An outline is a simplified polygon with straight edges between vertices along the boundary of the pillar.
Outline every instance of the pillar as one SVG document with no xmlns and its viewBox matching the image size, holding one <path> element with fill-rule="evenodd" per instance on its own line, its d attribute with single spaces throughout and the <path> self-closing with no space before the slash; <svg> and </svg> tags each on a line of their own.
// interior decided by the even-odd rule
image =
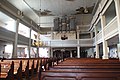
<svg viewBox="0 0 120 80">
<path fill-rule="evenodd" d="M 93 33 L 92 30 L 90 34 L 92 40 L 93 37 Z"/>
<path fill-rule="evenodd" d="M 116 11 L 117 21 L 118 25 L 119 37 L 119 44 L 120 42 L 120 0 L 114 0 L 115 4 Z"/>
<path fill-rule="evenodd" d="M 53 50 L 50 46 L 50 57 L 53 57 Z"/>
<path fill-rule="evenodd" d="M 103 43 L 103 59 L 108 59 L 108 52 L 107 45 L 108 47 L 107 41 L 104 40 Z"/>
<path fill-rule="evenodd" d="M 80 58 L 80 43 L 79 45 L 80 41 L 79 39 L 80 39 L 79 35 L 79 31 L 77 31 L 77 58 Z"/>
<path fill-rule="evenodd" d="M 100 45 L 96 44 L 96 50 L 95 48 L 96 52 L 95 54 L 96 54 L 95 58 L 99 58 L 99 46 Z"/>
<path fill-rule="evenodd" d="M 80 58 L 80 46 L 77 46 L 77 58 Z"/>
<path fill-rule="evenodd" d="M 117 46 L 118 52 L 118 56 L 120 60 L 120 0 L 114 0 L 115 4 L 116 12 L 117 19 L 118 27 L 119 38 L 119 42 Z"/>
<path fill-rule="evenodd" d="M 72 59 L 72 51 L 70 51 L 70 56 Z"/>
<path fill-rule="evenodd" d="M 106 59 L 108 59 L 108 48 L 107 50 L 108 45 L 107 42 L 104 37 L 104 33 L 105 21 L 105 16 L 104 16 L 101 14 L 100 13 L 101 19 L 101 24 L 102 32 L 102 36 L 103 48 L 103 57 L 101 58 Z"/>
<path fill-rule="evenodd" d="M 36 57 L 39 57 L 39 40 L 40 42 L 39 38 L 40 40 L 40 35 L 38 31 L 37 38 L 37 43 L 38 41 L 37 50 Z"/>
<path fill-rule="evenodd" d="M 31 36 L 32 26 L 30 29 L 29 40 L 28 51 L 29 58 L 31 58 L 30 54 L 31 50 Z"/>
<path fill-rule="evenodd" d="M 96 54 L 95 58 L 99 58 L 99 45 L 97 43 L 97 32 L 96 25 L 94 29 L 95 31 L 95 45 L 96 49 L 95 47 L 96 53 L 94 54 Z"/>
<path fill-rule="evenodd" d="M 17 19 L 16 22 L 16 26 L 15 24 L 16 28 L 15 39 L 13 43 L 13 49 L 12 58 L 17 58 L 17 48 L 18 38 L 18 34 L 19 22 L 21 20 Z"/>
<path fill-rule="evenodd" d="M 53 27 L 51 29 L 51 40 L 55 39 L 54 38 Z"/>
<path fill-rule="evenodd" d="M 39 57 L 39 47 L 37 47 L 36 59 L 37 58 Z"/>
<path fill-rule="evenodd" d="M 50 43 L 50 57 L 53 57 L 53 51 L 51 42 L 53 39 L 54 41 L 54 38 L 53 27 L 51 27 L 51 41 L 49 43 Z"/>
<path fill-rule="evenodd" d="M 79 31 L 77 31 L 77 39 L 78 41 L 80 37 L 79 36 Z"/>
</svg>

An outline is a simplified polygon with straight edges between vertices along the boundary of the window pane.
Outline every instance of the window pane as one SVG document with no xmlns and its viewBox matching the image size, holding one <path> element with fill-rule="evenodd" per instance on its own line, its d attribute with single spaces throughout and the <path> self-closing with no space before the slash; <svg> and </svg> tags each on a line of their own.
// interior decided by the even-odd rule
<svg viewBox="0 0 120 80">
<path fill-rule="evenodd" d="M 39 57 L 49 57 L 49 53 L 47 52 L 49 52 L 49 48 L 39 48 Z"/>
<path fill-rule="evenodd" d="M 31 32 L 31 39 L 37 40 L 37 31 L 36 33 L 33 29 Z"/>
<path fill-rule="evenodd" d="M 15 32 L 16 31 L 15 20 L 5 14 L 1 12 L 0 13 L 0 27 L 2 27 L 8 30 Z"/>
<path fill-rule="evenodd" d="M 20 23 L 19 26 L 18 33 L 24 36 L 29 38 L 30 32 L 30 28 L 29 28 L 26 26 Z"/>
<path fill-rule="evenodd" d="M 12 44 L 7 44 L 5 47 L 5 54 L 7 54 L 3 57 L 8 58 L 12 58 L 13 46 Z"/>
<path fill-rule="evenodd" d="M 105 15 L 106 21 L 106 25 L 116 16 L 115 5 L 114 0 L 106 11 L 104 15 Z"/>
<path fill-rule="evenodd" d="M 26 45 L 17 45 L 17 57 L 20 58 L 28 58 L 29 57 L 28 50 L 28 46 Z"/>
</svg>

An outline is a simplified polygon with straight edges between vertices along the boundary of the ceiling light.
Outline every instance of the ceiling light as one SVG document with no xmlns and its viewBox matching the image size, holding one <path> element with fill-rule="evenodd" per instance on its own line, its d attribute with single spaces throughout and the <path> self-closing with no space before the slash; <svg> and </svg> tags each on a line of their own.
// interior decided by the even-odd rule
<svg viewBox="0 0 120 80">
<path fill-rule="evenodd" d="M 84 9 L 84 13 L 88 13 L 88 10 L 86 6 Z"/>
</svg>

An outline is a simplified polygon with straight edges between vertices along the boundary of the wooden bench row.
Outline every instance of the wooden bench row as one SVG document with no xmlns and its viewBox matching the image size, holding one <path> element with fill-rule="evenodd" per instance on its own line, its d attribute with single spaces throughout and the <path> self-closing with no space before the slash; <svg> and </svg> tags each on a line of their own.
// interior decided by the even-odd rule
<svg viewBox="0 0 120 80">
<path fill-rule="evenodd" d="M 38 67 L 39 60 L 35 59 L 37 60 L 33 59 L 11 59 L 9 60 L 5 60 L 0 62 L 1 67 L 0 70 L 1 68 L 0 73 L 0 79 L 3 79 L 1 80 L 5 79 L 6 80 L 7 79 L 12 80 L 17 79 L 18 80 L 22 80 L 23 78 L 27 78 L 25 79 L 29 80 L 29 78 L 33 76 L 36 70 L 36 74 L 38 70 L 39 65 Z"/>
<path fill-rule="evenodd" d="M 75 72 L 61 71 L 45 71 L 47 72 L 42 72 L 42 75 L 41 80 L 120 80 L 120 76 L 119 72 L 109 72 L 103 71 L 105 72 L 101 71 L 91 72 L 93 71 L 89 72 L 85 71 L 81 72 Z"/>
<path fill-rule="evenodd" d="M 9 59 L 1 60 L 0 63 L 0 80 L 22 80 L 24 79 L 29 80 L 33 80 L 32 78 L 36 77 L 40 78 L 41 74 L 41 71 L 45 71 L 45 70 L 49 69 L 49 66 L 53 66 L 55 62 L 56 64 L 57 62 L 57 58 L 29 58 L 31 59 L 27 58 L 18 58 L 14 59 Z"/>
<path fill-rule="evenodd" d="M 23 74 L 26 79 L 29 78 L 29 69 L 31 71 L 32 70 L 31 65 L 29 67 L 29 64 L 32 64 L 28 62 L 30 61 L 28 60 L 5 60 L 2 62 L 0 62 L 1 67 L 0 70 L 1 68 L 0 72 L 0 76 L 1 74 L 0 79 L 5 79 L 6 80 L 7 79 L 12 80 L 17 79 L 18 80 L 22 80 L 23 76 Z"/>
<path fill-rule="evenodd" d="M 93 58 L 89 59 L 91 58 L 86 59 L 88 58 L 84 59 L 78 59 L 80 58 L 71 59 L 73 58 L 69 59 L 70 58 L 67 59 L 63 62 L 60 64 L 66 64 L 66 65 L 71 63 L 74 64 L 85 64 L 85 63 L 89 64 L 93 63 L 93 64 L 97 63 L 96 64 L 100 63 L 98 64 L 102 63 L 103 64 L 109 63 L 107 64 L 112 63 L 116 64 L 120 63 L 120 61 L 117 59 L 112 60 L 106 59 L 91 59 Z"/>
<path fill-rule="evenodd" d="M 93 59 L 74 59 L 76 60 L 72 59 L 66 59 L 66 60 L 62 62 L 57 65 L 53 66 L 54 67 L 49 68 L 50 70 L 43 71 L 42 73 L 41 80 L 120 80 L 120 64 L 119 60 L 109 60 Z"/>
</svg>

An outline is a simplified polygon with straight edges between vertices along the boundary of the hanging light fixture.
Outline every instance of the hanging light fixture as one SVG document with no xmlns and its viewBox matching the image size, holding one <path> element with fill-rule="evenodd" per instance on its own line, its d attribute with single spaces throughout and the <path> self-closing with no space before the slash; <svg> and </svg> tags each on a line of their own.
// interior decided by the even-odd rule
<svg viewBox="0 0 120 80">
<path fill-rule="evenodd" d="M 84 4 L 85 5 L 84 8 L 84 12 L 85 14 L 88 13 L 88 9 L 85 1 Z M 83 0 L 83 1 L 84 1 L 85 0 Z M 85 6 L 86 6 L 86 7 L 85 8 Z"/>
<path fill-rule="evenodd" d="M 84 13 L 88 13 L 88 10 L 86 6 L 84 9 Z"/>
</svg>

